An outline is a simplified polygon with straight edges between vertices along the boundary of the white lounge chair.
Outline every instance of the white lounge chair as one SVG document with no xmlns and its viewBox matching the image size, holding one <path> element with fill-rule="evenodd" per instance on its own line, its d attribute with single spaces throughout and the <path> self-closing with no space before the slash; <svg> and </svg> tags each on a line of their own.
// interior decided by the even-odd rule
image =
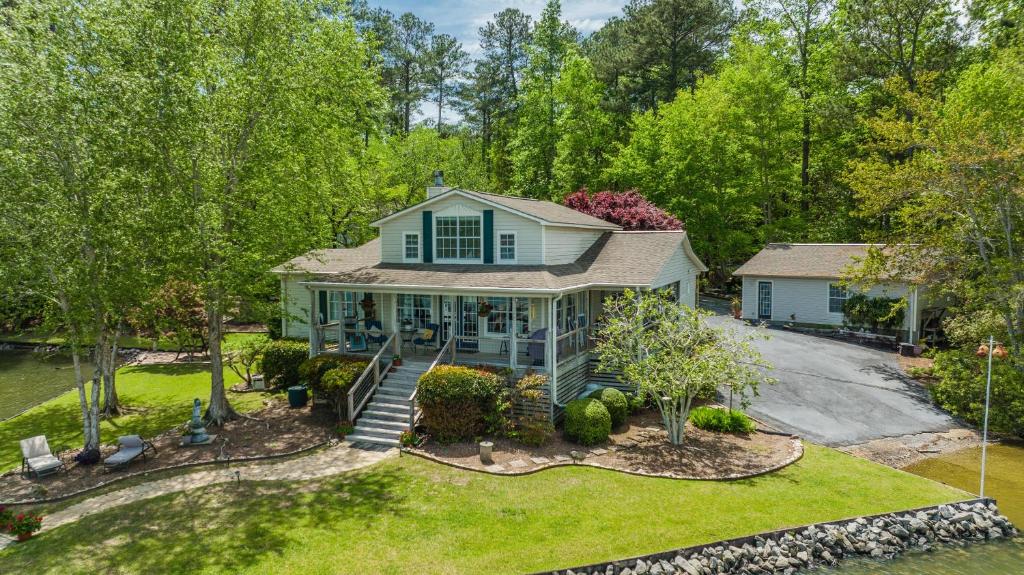
<svg viewBox="0 0 1024 575">
<path fill-rule="evenodd" d="M 64 462 L 58 458 L 54 456 L 44 435 L 41 435 L 21 440 L 20 445 L 23 456 L 22 474 L 30 476 L 34 474 L 37 478 L 66 469 Z"/>
<path fill-rule="evenodd" d="M 108 468 L 114 468 L 128 465 L 133 461 L 140 456 L 144 459 L 146 458 L 146 452 L 151 450 L 155 453 L 156 451 L 155 446 L 150 442 L 143 439 L 138 435 L 120 436 L 118 440 L 119 450 L 104 460 L 104 465 Z"/>
</svg>

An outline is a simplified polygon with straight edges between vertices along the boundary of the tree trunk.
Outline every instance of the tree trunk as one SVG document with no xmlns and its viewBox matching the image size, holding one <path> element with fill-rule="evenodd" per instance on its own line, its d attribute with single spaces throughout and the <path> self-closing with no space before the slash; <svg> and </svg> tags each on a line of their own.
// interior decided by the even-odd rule
<svg viewBox="0 0 1024 575">
<path fill-rule="evenodd" d="M 109 353 L 104 349 L 99 352 L 105 355 L 105 360 L 103 366 L 103 406 L 102 411 L 104 417 L 113 417 L 121 414 L 119 399 L 117 394 L 115 382 L 117 366 L 118 346 L 118 341 L 120 333 L 120 329 L 115 329 L 109 344 Z"/>
<path fill-rule="evenodd" d="M 78 392 L 83 423 L 83 447 L 84 451 L 98 450 L 100 445 L 98 404 L 100 387 L 99 375 L 98 371 L 93 375 L 92 400 L 91 406 L 86 393 L 86 387 L 80 359 L 80 352 L 78 347 L 75 343 L 72 347 L 72 356 L 76 387 Z"/>
<path fill-rule="evenodd" d="M 223 316 L 217 303 L 212 303 L 207 305 L 207 317 L 209 333 L 209 355 L 211 362 L 212 375 L 211 380 L 211 395 L 205 417 L 206 422 L 211 425 L 218 426 L 222 425 L 227 421 L 235 419 L 238 415 L 227 400 L 223 372 L 223 361 L 221 349 L 221 342 L 223 323 Z"/>
</svg>

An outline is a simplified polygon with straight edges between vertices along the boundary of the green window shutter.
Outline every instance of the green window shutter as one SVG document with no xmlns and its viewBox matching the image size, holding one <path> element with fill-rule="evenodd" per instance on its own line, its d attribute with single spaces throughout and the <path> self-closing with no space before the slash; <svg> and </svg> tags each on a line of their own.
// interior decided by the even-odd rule
<svg viewBox="0 0 1024 575">
<path fill-rule="evenodd" d="M 318 292 L 319 299 L 318 310 L 318 318 L 316 318 L 319 323 L 319 318 L 323 318 L 322 322 L 325 323 L 328 321 L 328 311 L 329 307 L 328 302 L 328 295 L 327 291 L 322 290 Z"/>
<path fill-rule="evenodd" d="M 483 210 L 483 262 L 486 264 L 494 264 L 494 210 Z"/>
<path fill-rule="evenodd" d="M 426 210 L 422 212 L 422 261 L 425 263 L 432 263 L 433 259 L 432 223 L 432 211 Z"/>
</svg>

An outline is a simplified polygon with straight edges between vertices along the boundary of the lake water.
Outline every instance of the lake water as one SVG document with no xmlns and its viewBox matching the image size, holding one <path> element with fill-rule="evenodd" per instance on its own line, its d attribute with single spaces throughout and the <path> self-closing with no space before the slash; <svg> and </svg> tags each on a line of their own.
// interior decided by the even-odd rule
<svg viewBox="0 0 1024 575">
<path fill-rule="evenodd" d="M 46 354 L 23 351 L 0 351 L 0 420 L 6 419 L 30 407 L 59 395 L 74 388 L 74 373 L 70 357 L 62 354 Z M 83 363 L 83 368 L 87 374 L 91 373 L 91 366 Z"/>
<path fill-rule="evenodd" d="M 930 553 L 914 552 L 890 561 L 859 559 L 851 560 L 834 569 L 820 572 L 839 575 L 995 575 L 1024 574 L 1024 537 L 1011 541 L 942 548 Z M 1017 443 L 989 445 L 986 472 L 986 495 L 996 499 L 1001 512 L 1020 528 L 1024 525 L 1024 445 Z M 909 472 L 926 477 L 975 493 L 979 491 L 980 464 L 981 448 L 963 450 L 922 461 L 905 469 Z"/>
</svg>

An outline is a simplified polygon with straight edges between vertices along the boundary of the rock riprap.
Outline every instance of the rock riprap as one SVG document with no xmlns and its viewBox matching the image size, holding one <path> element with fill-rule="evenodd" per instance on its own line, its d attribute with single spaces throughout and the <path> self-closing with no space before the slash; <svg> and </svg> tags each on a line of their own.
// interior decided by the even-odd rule
<svg viewBox="0 0 1024 575">
<path fill-rule="evenodd" d="M 929 550 L 933 545 L 990 540 L 1015 536 L 1018 532 L 1008 519 L 1000 514 L 994 503 L 980 501 L 945 505 L 920 511 L 889 514 L 834 523 L 815 525 L 694 548 L 581 568 L 555 571 L 558 575 L 769 575 L 777 574 L 790 575 L 815 566 L 830 566 L 847 557 L 860 556 L 892 558 L 910 549 Z"/>
</svg>

